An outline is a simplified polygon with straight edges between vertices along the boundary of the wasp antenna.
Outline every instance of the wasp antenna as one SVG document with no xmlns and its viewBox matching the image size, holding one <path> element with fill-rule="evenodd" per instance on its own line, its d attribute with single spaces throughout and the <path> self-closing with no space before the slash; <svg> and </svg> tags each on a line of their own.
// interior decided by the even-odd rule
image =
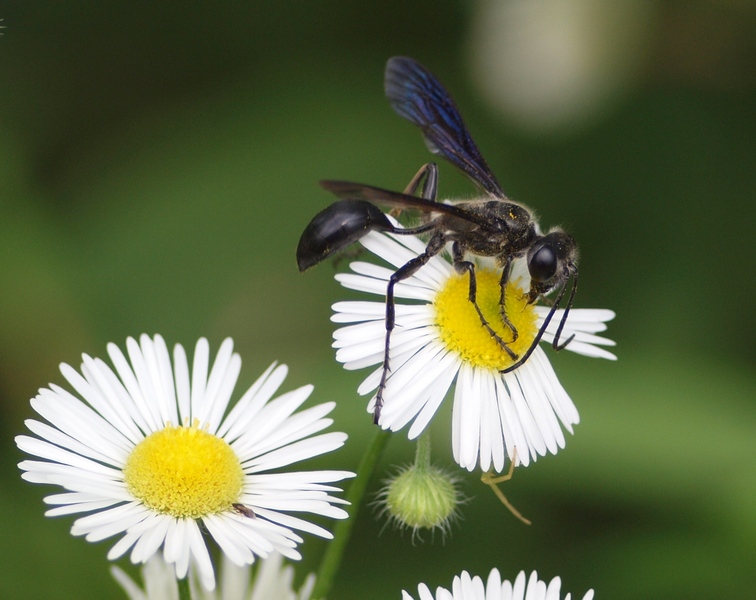
<svg viewBox="0 0 756 600">
<path fill-rule="evenodd" d="M 573 267 L 572 272 L 573 283 L 567 304 L 553 341 L 552 345 L 555 351 L 561 351 L 575 338 L 575 334 L 572 334 L 563 344 L 559 345 L 559 340 L 569 314 L 570 310 L 572 307 L 578 284 L 578 274 L 577 267 Z"/>
<path fill-rule="evenodd" d="M 523 365 L 529 358 L 539 343 L 548 326 L 560 304 L 566 290 L 566 281 L 562 286 L 549 312 L 542 325 L 530 346 L 523 356 L 514 364 L 500 371 L 502 373 L 508 373 L 513 371 Z M 570 297 L 571 298 L 575 295 L 572 293 Z"/>
</svg>

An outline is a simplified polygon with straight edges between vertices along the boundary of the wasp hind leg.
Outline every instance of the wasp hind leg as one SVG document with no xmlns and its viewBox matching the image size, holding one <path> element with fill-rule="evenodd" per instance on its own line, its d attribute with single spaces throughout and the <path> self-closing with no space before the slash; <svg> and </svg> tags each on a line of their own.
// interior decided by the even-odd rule
<svg viewBox="0 0 756 600">
<path fill-rule="evenodd" d="M 402 192 L 413 197 L 416 194 L 422 182 L 421 198 L 428 200 L 436 201 L 437 197 L 438 177 L 438 169 L 436 163 L 427 163 L 420 168 Z M 394 207 L 387 213 L 396 218 L 402 213 L 403 209 L 398 207 Z"/>
<path fill-rule="evenodd" d="M 374 423 L 378 424 L 383 403 L 383 395 L 390 370 L 389 358 L 390 352 L 390 337 L 395 325 L 394 285 L 399 282 L 410 277 L 429 261 L 431 257 L 439 253 L 445 245 L 446 238 L 440 235 L 431 239 L 424 253 L 411 260 L 395 272 L 389 280 L 386 297 L 386 314 L 385 318 L 386 330 L 383 367 L 382 373 L 376 396 L 376 401 L 373 416 Z M 438 170 L 436 163 L 427 163 L 420 168 L 404 190 L 405 194 L 414 195 L 423 182 L 421 198 L 435 201 L 437 196 Z M 432 224 L 426 224 L 416 228 L 393 232 L 396 233 L 413 234 L 429 231 L 433 228 Z"/>
<path fill-rule="evenodd" d="M 423 186 L 421 196 L 424 199 L 435 201 L 437 197 L 438 169 L 436 163 L 427 163 L 421 167 L 404 190 L 404 193 L 408 195 L 414 195 L 418 189 L 422 180 Z"/>
<path fill-rule="evenodd" d="M 446 237 L 442 234 L 438 234 L 431 237 L 425 251 L 409 261 L 392 274 L 387 285 L 386 300 L 385 326 L 386 330 L 383 365 L 381 379 L 377 390 L 373 418 L 374 424 L 379 424 L 381 410 L 383 403 L 383 396 L 386 386 L 390 369 L 390 346 L 391 334 L 395 326 L 395 298 L 394 289 L 396 284 L 410 277 L 443 249 L 446 243 Z"/>
</svg>

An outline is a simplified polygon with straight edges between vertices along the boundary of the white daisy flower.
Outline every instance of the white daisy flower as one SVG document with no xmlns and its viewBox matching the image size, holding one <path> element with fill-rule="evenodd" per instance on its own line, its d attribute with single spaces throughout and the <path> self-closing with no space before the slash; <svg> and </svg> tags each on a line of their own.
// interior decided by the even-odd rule
<svg viewBox="0 0 756 600">
<path fill-rule="evenodd" d="M 532 572 L 527 582 L 525 572 L 521 571 L 512 584 L 509 580 L 502 581 L 498 569 L 493 569 L 490 573 L 486 583 L 478 576 L 472 577 L 465 571 L 454 578 L 451 592 L 444 588 L 438 587 L 434 596 L 426 585 L 422 583 L 418 585 L 418 600 L 560 600 L 561 579 L 556 576 L 548 585 L 543 581 L 539 580 L 536 571 Z M 590 590 L 584 595 L 582 600 L 592 600 L 594 596 L 594 591 Z M 403 591 L 403 600 L 414 600 L 411 595 Z M 563 600 L 571 600 L 571 594 L 567 594 Z"/>
<path fill-rule="evenodd" d="M 561 425 L 572 434 L 572 426 L 579 421 L 578 412 L 556 376 L 543 349 L 537 346 L 526 362 L 510 373 L 500 372 L 513 364 L 513 360 L 481 325 L 480 318 L 468 299 L 469 275 L 458 275 L 449 260 L 437 254 L 413 275 L 395 286 L 395 297 L 413 302 L 396 304 L 396 324 L 391 338 L 390 367 L 379 424 L 382 428 L 397 432 L 412 421 L 408 435 L 411 440 L 422 434 L 455 380 L 452 445 L 454 458 L 463 468 L 503 471 L 506 456 L 524 466 L 547 452 L 555 453 L 566 444 Z M 376 391 L 381 377 L 385 337 L 385 303 L 381 302 L 349 301 L 334 304 L 333 322 L 349 324 L 334 331 L 336 359 L 350 370 L 379 365 L 357 389 L 362 395 Z M 549 312 L 549 307 L 528 305 L 524 295 L 530 284 L 525 261 L 515 261 L 505 297 L 507 314 L 520 335 L 509 347 L 520 356 L 527 351 Z M 597 335 L 615 315 L 608 309 L 571 309 L 560 338 L 561 343 L 575 335 L 565 349 L 584 355 L 615 360 L 616 356 L 599 346 L 613 346 L 615 342 Z M 511 332 L 505 327 L 499 313 L 500 271 L 494 270 L 492 260 L 477 259 L 477 301 L 488 322 L 502 339 L 511 339 Z M 414 237 L 372 232 L 360 240 L 367 249 L 397 268 L 425 250 L 425 243 Z M 387 284 L 394 270 L 364 262 L 354 262 L 349 266 L 354 273 L 336 274 L 336 279 L 345 287 L 385 297 Z M 541 341 L 552 342 L 564 312 L 557 310 Z M 372 412 L 376 400 L 374 395 L 367 409 Z"/>
<path fill-rule="evenodd" d="M 197 584 L 194 568 L 189 571 L 191 596 L 196 600 L 309 600 L 315 583 L 314 573 L 308 576 L 298 591 L 293 587 L 294 572 L 292 565 L 283 565 L 283 555 L 273 551 L 268 557 L 257 562 L 256 568 L 248 565 L 242 566 L 235 565 L 224 554 L 220 571 L 220 582 L 215 590 L 206 590 Z M 143 565 L 142 570 L 143 588 L 118 567 L 111 567 L 111 572 L 130 600 L 179 600 L 179 592 L 174 567 L 165 561 L 162 555 L 159 551 Z"/>
<path fill-rule="evenodd" d="M 174 566 L 176 578 L 185 578 L 192 562 L 204 589 L 215 588 L 213 566 L 202 533 L 207 532 L 231 561 L 241 567 L 276 551 L 291 559 L 300 559 L 296 546 L 302 541 L 295 529 L 331 539 L 329 531 L 289 513 L 302 512 L 342 519 L 348 514 L 336 505 L 346 502 L 329 494 L 339 489 L 328 484 L 354 475 L 343 471 L 270 472 L 341 447 L 348 436 L 339 432 L 316 434 L 332 424 L 333 401 L 296 412 L 309 396 L 313 386 L 305 386 L 271 399 L 287 375 L 287 367 L 271 365 L 227 413 L 229 402 L 241 368 L 241 357 L 233 352 L 233 341 L 226 338 L 209 370 L 209 344 L 203 337 L 196 345 L 191 373 L 183 346 L 175 345 L 172 364 L 163 337 L 142 335 L 138 344 L 132 337 L 127 340 L 128 359 L 114 343 L 107 346 L 115 371 L 102 360 L 83 355 L 81 374 L 64 363 L 60 371 L 83 400 L 56 385 L 41 390 L 30 404 L 48 423 L 27 419 L 26 424 L 35 436 L 17 436 L 16 442 L 20 450 L 44 460 L 25 460 L 19 464 L 26 481 L 63 486 L 65 492 L 44 498 L 53 507 L 46 516 L 90 513 L 75 520 L 71 532 L 93 542 L 124 534 L 107 555 L 113 561 L 131 550 L 132 563 L 144 563 L 162 547 L 166 561 Z"/>
</svg>

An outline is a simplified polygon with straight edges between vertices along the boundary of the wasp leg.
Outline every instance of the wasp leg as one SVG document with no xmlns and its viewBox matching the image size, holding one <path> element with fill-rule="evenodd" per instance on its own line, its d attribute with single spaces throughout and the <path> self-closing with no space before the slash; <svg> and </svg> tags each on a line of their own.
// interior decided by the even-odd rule
<svg viewBox="0 0 756 600">
<path fill-rule="evenodd" d="M 420 185 L 421 181 L 423 182 L 421 198 L 435 201 L 437 197 L 438 169 L 436 163 L 427 163 L 420 168 L 409 183 L 402 193 L 412 196 L 416 193 Z M 395 208 L 388 211 L 392 216 L 397 217 L 401 214 L 402 208 Z"/>
<path fill-rule="evenodd" d="M 513 515 L 527 525 L 532 525 L 531 521 L 526 518 L 510 503 L 497 484 L 512 480 L 516 459 L 516 448 L 515 448 L 507 475 L 495 476 L 491 470 L 481 475 L 481 482 L 490 487 L 497 497 L 507 508 Z"/>
<path fill-rule="evenodd" d="M 468 299 L 473 305 L 480 319 L 482 325 L 493 339 L 505 350 L 512 360 L 517 360 L 518 355 L 511 350 L 506 343 L 493 329 L 482 312 L 476 301 L 477 289 L 475 273 L 475 265 L 471 262 L 463 259 L 463 252 L 458 242 L 454 242 L 452 247 L 453 261 L 453 265 L 458 274 L 469 273 L 469 292 Z"/>
<path fill-rule="evenodd" d="M 500 282 L 500 300 L 499 298 L 500 315 L 505 326 L 509 328 L 512 333 L 512 339 L 510 343 L 514 342 L 518 339 L 519 334 L 516 328 L 506 315 L 505 298 L 505 291 L 511 272 L 512 260 L 512 256 L 507 256 L 506 261 L 503 267 Z M 515 359 L 518 357 L 514 356 L 511 358 Z"/>
<path fill-rule="evenodd" d="M 425 199 L 436 201 L 437 195 L 438 171 L 436 163 L 427 163 L 421 167 L 404 190 L 404 193 L 408 195 L 414 195 L 419 187 L 420 182 L 424 179 L 421 197 Z"/>
<path fill-rule="evenodd" d="M 383 401 L 383 395 L 390 370 L 389 356 L 390 352 L 390 337 L 395 325 L 394 287 L 396 283 L 411 276 L 433 256 L 441 251 L 445 245 L 446 241 L 442 235 L 431 239 L 424 253 L 411 260 L 394 273 L 390 279 L 387 289 L 385 322 L 386 328 L 383 369 L 376 396 L 376 402 L 373 417 L 374 423 L 378 424 Z M 436 163 L 428 163 L 422 166 L 405 189 L 404 194 L 414 195 L 423 180 L 422 198 L 436 201 L 437 193 L 438 169 Z M 415 228 L 397 231 L 393 233 L 408 234 L 416 234 L 433 229 L 434 224 L 430 223 Z"/>
<path fill-rule="evenodd" d="M 381 409 L 383 404 L 383 395 L 390 370 L 389 358 L 390 354 L 390 337 L 395 325 L 395 312 L 394 289 L 395 285 L 405 279 L 409 278 L 444 248 L 446 241 L 446 236 L 440 233 L 431 237 L 425 251 L 409 261 L 392 274 L 387 285 L 386 300 L 385 326 L 386 331 L 383 366 L 381 378 L 377 391 L 373 419 L 375 424 L 379 423 Z M 396 231 L 396 233 L 405 233 L 406 231 Z"/>
</svg>

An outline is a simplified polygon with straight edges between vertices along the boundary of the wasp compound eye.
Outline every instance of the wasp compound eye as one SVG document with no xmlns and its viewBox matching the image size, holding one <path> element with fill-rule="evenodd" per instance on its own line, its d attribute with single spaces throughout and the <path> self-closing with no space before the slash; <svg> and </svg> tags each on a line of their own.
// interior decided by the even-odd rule
<svg viewBox="0 0 756 600">
<path fill-rule="evenodd" d="M 544 244 L 531 255 L 528 262 L 528 268 L 532 279 L 538 282 L 545 282 L 553 278 L 556 272 L 558 259 L 554 249 L 548 244 Z"/>
</svg>

